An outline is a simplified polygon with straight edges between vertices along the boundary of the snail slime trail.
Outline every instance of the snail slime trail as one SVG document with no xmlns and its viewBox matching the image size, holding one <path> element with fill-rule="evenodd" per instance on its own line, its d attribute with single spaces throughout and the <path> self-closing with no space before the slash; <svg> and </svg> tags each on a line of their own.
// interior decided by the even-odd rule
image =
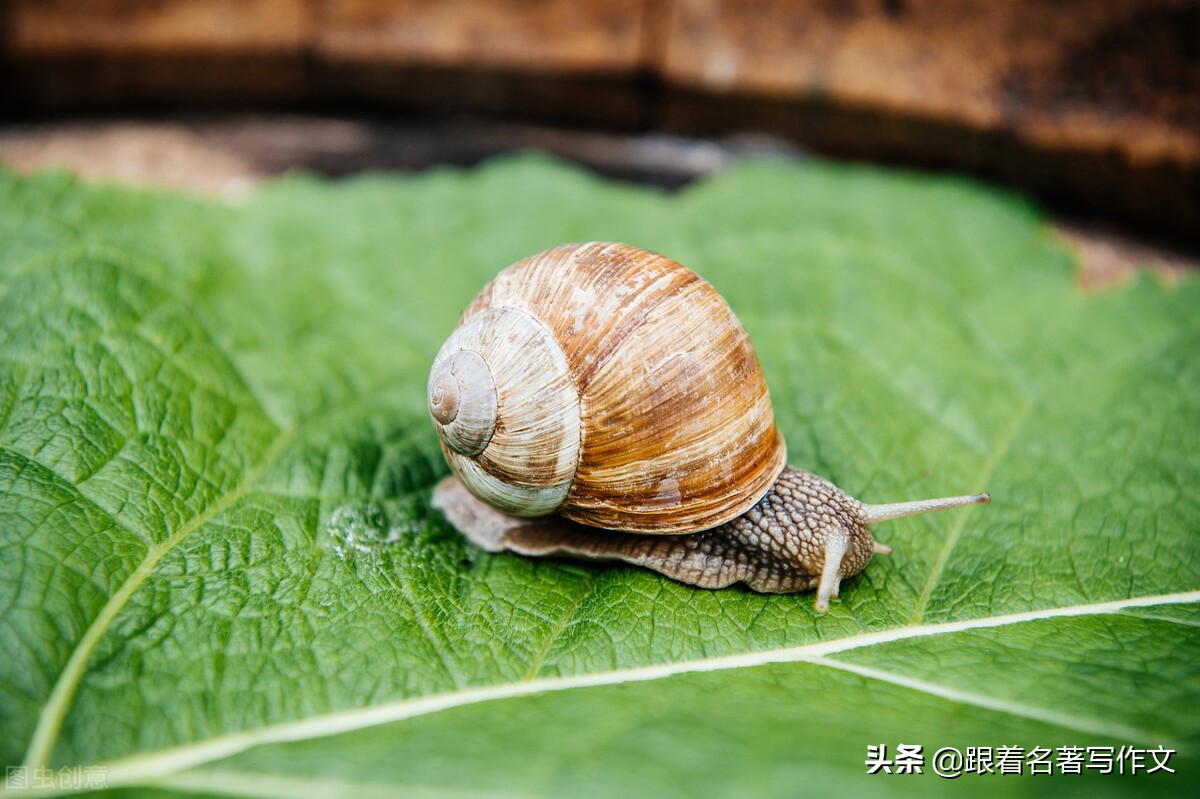
<svg viewBox="0 0 1200 799">
<path fill-rule="evenodd" d="M 723 298 L 693 271 L 663 256 L 624 244 L 594 243 L 562 245 L 522 260 L 499 273 L 474 299 L 435 358 L 428 384 L 429 412 L 453 475 L 436 486 L 432 502 L 464 536 L 488 551 L 628 562 L 705 589 L 741 584 L 768 594 L 816 590 L 815 609 L 823 613 L 844 579 L 862 571 L 874 555 L 892 551 L 874 541 L 869 526 L 875 522 L 990 501 L 987 493 L 880 505 L 862 504 L 819 476 L 787 465 L 785 442 L 775 426 L 767 385 L 748 336 Z M 665 500 L 661 488 L 670 481 L 679 490 Z M 720 404 L 703 403 L 706 396 L 721 396 Z"/>
<path fill-rule="evenodd" d="M 379 556 L 387 553 L 393 544 L 401 540 L 401 530 L 390 525 L 383 508 L 376 504 L 361 505 L 343 505 L 334 509 L 325 527 L 330 543 L 330 547 L 340 560 L 347 561 L 363 558 L 372 563 L 376 562 Z"/>
</svg>

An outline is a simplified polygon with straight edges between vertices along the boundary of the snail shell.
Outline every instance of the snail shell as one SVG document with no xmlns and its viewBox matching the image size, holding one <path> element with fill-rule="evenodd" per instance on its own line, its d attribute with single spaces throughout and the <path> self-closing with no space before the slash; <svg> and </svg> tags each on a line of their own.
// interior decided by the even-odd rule
<svg viewBox="0 0 1200 799">
<path fill-rule="evenodd" d="M 666 257 L 622 244 L 590 243 L 555 247 L 505 269 L 480 292 L 436 357 L 429 379 L 429 407 L 450 467 L 474 496 L 517 517 L 556 513 L 584 525 L 622 531 L 664 534 L 688 533 L 718 526 L 745 513 L 766 494 L 786 464 L 786 447 L 775 426 L 767 386 L 747 333 L 722 297 L 694 272 Z"/>
<path fill-rule="evenodd" d="M 865 505 L 818 476 L 785 465 L 786 447 L 775 426 L 766 384 L 748 336 L 724 300 L 696 274 L 668 258 L 623 244 L 592 243 L 557 247 L 506 268 L 476 297 L 435 359 L 428 385 L 429 409 L 454 476 L 436 487 L 432 503 L 469 539 L 487 551 L 621 561 L 647 567 L 685 583 L 712 589 L 740 583 L 762 592 L 818 591 L 814 607 L 823 613 L 843 580 L 861 571 L 876 553 L 891 553 L 874 539 L 868 525 L 904 516 L 989 502 L 987 493 L 880 505 Z"/>
</svg>

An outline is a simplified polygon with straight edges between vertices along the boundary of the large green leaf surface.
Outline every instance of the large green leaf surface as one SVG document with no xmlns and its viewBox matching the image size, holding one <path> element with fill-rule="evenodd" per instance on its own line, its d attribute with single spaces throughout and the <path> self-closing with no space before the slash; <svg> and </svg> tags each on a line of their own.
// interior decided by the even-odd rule
<svg viewBox="0 0 1200 799">
<path fill-rule="evenodd" d="M 1200 760 L 1200 281 L 1164 286 L 1148 278 L 1089 294 L 1077 288 L 1075 261 L 1027 201 L 965 181 L 827 164 L 748 163 L 676 195 L 612 184 L 539 156 L 518 156 L 471 169 L 331 182 L 292 176 L 232 202 L 85 184 L 59 173 L 0 180 L 0 758 L 30 782 L 53 775 L 64 790 L 83 774 L 121 795 L 347 796 L 733 796 L 993 794 L 1196 795 Z M 583 240 L 620 240 L 662 252 L 696 269 L 725 295 L 755 340 L 792 461 L 873 503 L 989 489 L 993 505 L 890 522 L 875 531 L 897 554 L 875 560 L 823 617 L 812 612 L 812 598 L 691 589 L 645 571 L 489 555 L 464 542 L 429 505 L 431 487 L 447 472 L 424 408 L 427 367 L 466 303 L 499 268 L 550 245 Z M 943 747 L 1170 747 L 1175 774 L 936 777 L 866 773 L 867 744 Z"/>
</svg>

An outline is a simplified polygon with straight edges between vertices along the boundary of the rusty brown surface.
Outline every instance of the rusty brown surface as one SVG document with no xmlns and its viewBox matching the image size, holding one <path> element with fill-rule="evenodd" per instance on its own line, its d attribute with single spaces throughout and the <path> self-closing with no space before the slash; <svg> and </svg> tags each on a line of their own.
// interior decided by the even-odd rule
<svg viewBox="0 0 1200 799">
<path fill-rule="evenodd" d="M 517 71 L 548 72 L 631 73 L 639 64 L 641 26 L 646 0 L 610 0 L 606 2 L 566 2 L 559 0 L 401 0 L 392 3 L 375 0 L 326 0 L 319 13 L 319 28 L 313 32 L 316 52 L 320 60 L 389 64 L 495 67 Z"/>
<path fill-rule="evenodd" d="M 18 60 L 72 59 L 87 55 L 133 56 L 205 53 L 215 57 L 230 54 L 262 53 L 301 55 L 332 63 L 341 61 L 429 66 L 499 68 L 521 71 L 549 71 L 629 73 L 639 67 L 646 0 L 576 2 L 562 0 L 255 0 L 30 0 L 12 0 L 8 16 L 8 48 Z"/>
<path fill-rule="evenodd" d="M 1190 0 L 648 0 L 96 0 L 9 0 L 2 28 L 14 97 L 28 110 L 121 109 L 134 102 L 186 107 L 198 102 L 300 105 L 350 101 L 375 107 L 486 111 L 525 118 L 693 133 L 764 129 L 833 155 L 964 169 L 1018 183 L 1046 197 L 1179 236 L 1194 237 L 1200 221 L 1200 1 Z"/>
<path fill-rule="evenodd" d="M 775 0 L 747 4 L 730 0 L 677 0 L 661 70 L 669 83 L 683 87 L 780 99 L 815 99 L 848 107 L 946 122 L 981 131 L 1004 129 L 1041 146 L 1118 151 L 1133 163 L 1200 161 L 1200 60 L 1195 51 L 1200 38 L 1200 5 L 1192 0 L 1066 0 L 1052 3 L 1005 0 L 893 0 L 883 3 Z"/>
<path fill-rule="evenodd" d="M 298 53 L 308 46 L 313 27 L 312 14 L 317 4 L 306 0 L 118 0 L 9 0 L 8 46 L 18 59 L 37 59 L 91 55 L 177 55 L 181 53 L 203 53 L 214 57 L 232 53 Z"/>
<path fill-rule="evenodd" d="M 779 132 L 831 154 L 971 170 L 1010 181 L 1078 209 L 1133 221 L 1141 226 L 1194 238 L 1200 228 L 1200 6 L 1195 0 L 1064 0 L 1052 3 L 1009 0 L 894 0 L 878 3 L 837 0 L 737 2 L 733 0 L 676 0 L 660 69 L 672 91 L 663 110 L 667 126 L 678 130 L 713 131 L 713 120 L 739 119 L 747 126 Z"/>
</svg>

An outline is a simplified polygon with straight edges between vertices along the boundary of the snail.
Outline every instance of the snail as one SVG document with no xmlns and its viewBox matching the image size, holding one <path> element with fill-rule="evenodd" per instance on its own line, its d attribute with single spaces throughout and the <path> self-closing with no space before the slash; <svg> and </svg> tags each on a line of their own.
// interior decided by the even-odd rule
<svg viewBox="0 0 1200 799">
<path fill-rule="evenodd" d="M 435 358 L 428 384 L 429 410 L 452 474 L 436 486 L 431 504 L 470 540 L 487 551 L 621 561 L 647 567 L 680 582 L 706 588 L 723 588 L 739 582 L 760 593 L 790 593 L 816 589 L 815 610 L 825 612 L 844 578 L 860 573 L 875 554 L 891 554 L 891 549 L 874 541 L 868 525 L 894 518 L 990 501 L 988 493 L 881 505 L 862 504 L 822 478 L 786 464 L 786 445 L 775 425 L 766 382 L 748 336 L 724 299 L 698 275 L 669 258 L 625 244 L 595 243 L 560 245 L 503 269 L 474 299 Z"/>
</svg>

